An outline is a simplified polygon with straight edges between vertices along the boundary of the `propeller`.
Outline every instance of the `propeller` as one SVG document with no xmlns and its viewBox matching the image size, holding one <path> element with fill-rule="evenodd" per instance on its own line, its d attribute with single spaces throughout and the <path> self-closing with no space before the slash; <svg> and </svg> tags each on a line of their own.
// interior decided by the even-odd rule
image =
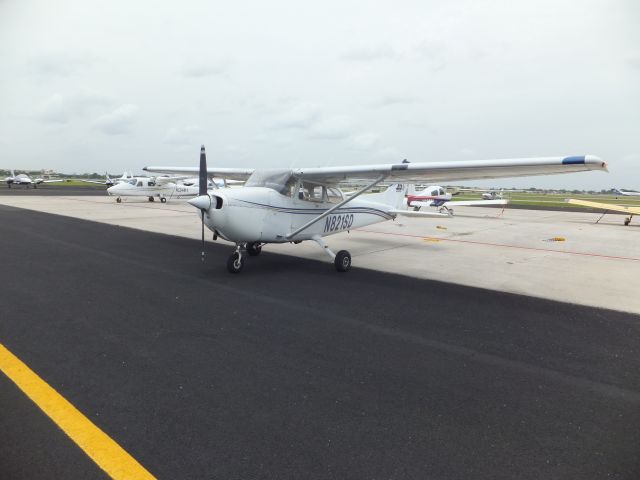
<svg viewBox="0 0 640 480">
<path fill-rule="evenodd" d="M 200 154 L 199 177 L 199 197 L 202 196 L 207 195 L 207 171 L 206 156 L 205 147 L 206 146 L 202 145 Z M 205 260 L 205 249 L 204 226 L 204 221 L 205 209 L 201 209 L 201 231 L 202 247 L 201 258 L 203 263 Z"/>
</svg>

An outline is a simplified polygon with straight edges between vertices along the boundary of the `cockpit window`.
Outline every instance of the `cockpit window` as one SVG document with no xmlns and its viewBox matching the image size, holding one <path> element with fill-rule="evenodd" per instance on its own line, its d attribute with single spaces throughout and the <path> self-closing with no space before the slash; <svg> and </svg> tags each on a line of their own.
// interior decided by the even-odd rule
<svg viewBox="0 0 640 480">
<path fill-rule="evenodd" d="M 302 182 L 299 191 L 299 198 L 308 201 L 321 202 L 325 201 L 325 190 L 323 186 L 318 184 L 307 182 Z"/>
<path fill-rule="evenodd" d="M 284 195 L 292 196 L 297 182 L 297 180 L 292 174 L 292 170 L 255 170 L 245 183 L 245 187 L 261 187 L 270 188 Z"/>
<path fill-rule="evenodd" d="M 134 179 L 132 179 L 127 182 L 128 183 L 135 186 L 136 184 L 136 180 Z"/>
<path fill-rule="evenodd" d="M 445 195 L 445 193 L 443 189 L 439 189 L 439 195 Z"/>
<path fill-rule="evenodd" d="M 151 181 L 149 181 L 148 184 L 148 186 L 154 186 L 156 185 L 155 182 Z"/>
</svg>

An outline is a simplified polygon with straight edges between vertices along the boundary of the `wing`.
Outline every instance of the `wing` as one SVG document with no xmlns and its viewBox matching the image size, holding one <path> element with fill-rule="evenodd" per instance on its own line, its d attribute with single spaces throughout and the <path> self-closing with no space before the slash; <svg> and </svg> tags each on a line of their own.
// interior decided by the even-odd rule
<svg viewBox="0 0 640 480">
<path fill-rule="evenodd" d="M 217 168 L 208 168 L 207 171 L 209 178 L 211 176 L 220 178 L 233 180 L 246 181 L 255 169 L 233 168 Z M 199 167 L 176 167 L 154 166 L 143 167 L 143 171 L 162 173 L 181 175 L 186 175 L 190 177 L 199 175 Z"/>
<path fill-rule="evenodd" d="M 606 163 L 597 157 L 589 155 L 585 156 L 557 157 L 497 160 L 412 163 L 334 167 L 308 168 L 300 168 L 293 170 L 294 175 L 320 183 L 338 183 L 355 179 L 374 179 L 384 175 L 386 181 L 391 181 L 403 183 L 417 183 L 484 179 L 569 173 L 593 170 L 606 170 Z"/>
<path fill-rule="evenodd" d="M 640 207 L 634 207 L 612 204 L 573 199 L 566 199 L 567 203 L 593 208 L 613 211 L 617 211 L 627 213 L 634 215 L 640 215 Z"/>
<path fill-rule="evenodd" d="M 106 183 L 104 180 L 100 181 L 91 180 L 85 179 L 78 179 L 79 181 L 87 183 L 92 183 L 97 184 L 106 185 Z"/>
<path fill-rule="evenodd" d="M 51 180 L 43 180 L 39 183 L 52 183 L 63 182 L 66 180 L 64 179 L 53 179 Z"/>
<path fill-rule="evenodd" d="M 457 206 L 472 206 L 495 205 L 504 205 L 508 204 L 508 199 L 501 199 L 499 200 L 484 200 L 462 201 L 451 201 L 444 204 L 448 207 L 454 208 Z"/>
</svg>

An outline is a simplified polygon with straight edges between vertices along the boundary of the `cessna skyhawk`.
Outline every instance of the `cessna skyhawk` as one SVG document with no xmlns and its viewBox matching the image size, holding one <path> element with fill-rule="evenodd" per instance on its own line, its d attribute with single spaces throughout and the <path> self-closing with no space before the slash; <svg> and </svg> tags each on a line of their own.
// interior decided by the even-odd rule
<svg viewBox="0 0 640 480">
<path fill-rule="evenodd" d="M 472 200 L 452 201 L 452 194 L 445 191 L 442 186 L 426 186 L 423 190 L 416 192 L 412 188 L 407 196 L 407 206 L 415 211 L 419 211 L 423 207 L 429 207 L 436 208 L 442 213 L 446 212 L 452 216 L 454 212 L 453 208 L 459 206 L 476 206 L 499 205 L 506 205 L 508 200 L 500 198 L 481 200 Z"/>
<path fill-rule="evenodd" d="M 184 174 L 199 172 L 200 180 L 199 196 L 188 201 L 200 211 L 204 246 L 204 224 L 214 233 L 214 241 L 218 236 L 237 245 L 227 262 L 229 272 L 237 273 L 242 270 L 246 255 L 254 256 L 259 254 L 263 244 L 314 240 L 334 262 L 335 268 L 342 272 L 350 270 L 352 256 L 345 250 L 334 253 L 325 243 L 322 237 L 392 219 L 399 215 L 420 216 L 442 216 L 443 214 L 410 211 L 402 208 L 407 185 L 399 184 L 379 194 L 370 194 L 363 200 L 360 195 L 383 181 L 400 182 L 404 184 L 555 174 L 594 170 L 606 170 L 606 163 L 595 156 L 580 156 L 501 160 L 393 164 L 264 170 L 239 168 L 207 168 L 205 149 L 202 145 L 200 156 L 200 168 L 151 166 L 145 167 L 145 171 Z M 208 175 L 223 178 L 246 181 L 244 187 L 207 193 L 206 180 Z M 338 187 L 340 183 L 358 179 L 370 182 L 347 198 Z"/>
</svg>

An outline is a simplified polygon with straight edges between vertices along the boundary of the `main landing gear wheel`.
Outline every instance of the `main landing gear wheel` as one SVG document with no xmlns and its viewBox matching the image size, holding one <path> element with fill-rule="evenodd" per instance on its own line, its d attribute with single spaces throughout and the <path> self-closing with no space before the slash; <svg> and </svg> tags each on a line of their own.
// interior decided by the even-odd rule
<svg viewBox="0 0 640 480">
<path fill-rule="evenodd" d="M 117 197 L 116 200 L 117 203 L 121 203 L 121 198 L 119 197 Z"/>
<path fill-rule="evenodd" d="M 148 201 L 150 202 L 154 202 L 154 197 L 150 196 L 149 198 L 148 196 Z"/>
<path fill-rule="evenodd" d="M 161 203 L 166 203 L 166 199 L 165 197 L 161 197 L 160 199 Z"/>
<path fill-rule="evenodd" d="M 234 252 L 229 258 L 227 262 L 227 268 L 230 273 L 239 273 L 242 269 L 244 265 L 244 259 L 239 252 Z"/>
<path fill-rule="evenodd" d="M 341 272 L 345 272 L 349 270 L 351 266 L 351 256 L 349 252 L 345 250 L 340 250 L 336 255 L 334 262 L 335 267 L 337 271 Z"/>
<path fill-rule="evenodd" d="M 628 226 L 630 224 L 631 220 L 631 218 L 625 218 L 624 223 L 625 226 Z"/>
<path fill-rule="evenodd" d="M 262 246 L 257 243 L 249 243 L 247 246 L 247 253 L 251 256 L 258 256 L 261 252 Z"/>
</svg>

